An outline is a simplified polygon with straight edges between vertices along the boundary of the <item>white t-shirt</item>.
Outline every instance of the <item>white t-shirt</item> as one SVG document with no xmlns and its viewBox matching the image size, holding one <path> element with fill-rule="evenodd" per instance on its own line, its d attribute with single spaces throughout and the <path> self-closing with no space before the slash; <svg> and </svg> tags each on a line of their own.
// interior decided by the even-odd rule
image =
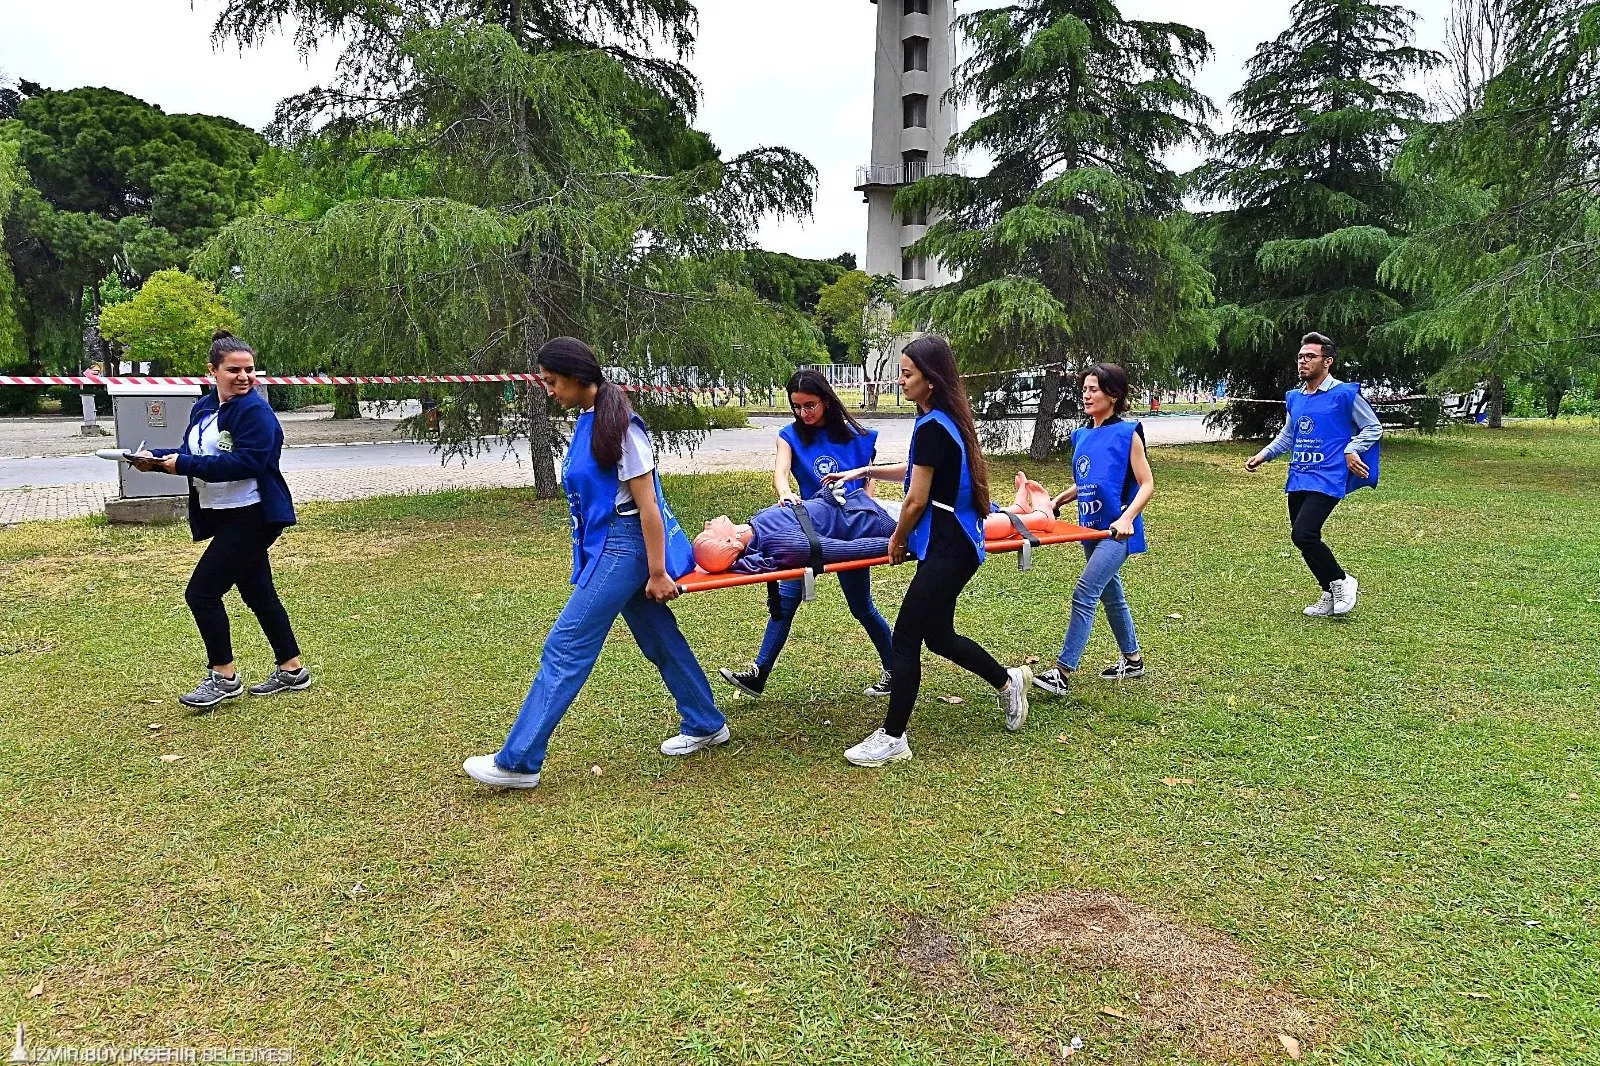
<svg viewBox="0 0 1600 1066">
<path fill-rule="evenodd" d="M 262 502 L 256 478 L 224 482 L 209 482 L 191 477 L 190 482 L 196 489 L 200 506 L 205 509 L 235 509 Z M 232 448 L 231 433 L 227 442 L 229 447 L 223 449 L 223 434 L 218 428 L 219 412 L 213 412 L 190 430 L 188 440 L 189 451 L 193 454 L 211 456 L 219 455 Z"/>
<path fill-rule="evenodd" d="M 656 469 L 653 448 L 647 432 L 631 421 L 622 443 L 622 455 L 618 465 L 619 488 L 615 501 L 617 506 L 629 510 L 633 509 L 633 497 L 626 484 L 629 480 Z"/>
</svg>

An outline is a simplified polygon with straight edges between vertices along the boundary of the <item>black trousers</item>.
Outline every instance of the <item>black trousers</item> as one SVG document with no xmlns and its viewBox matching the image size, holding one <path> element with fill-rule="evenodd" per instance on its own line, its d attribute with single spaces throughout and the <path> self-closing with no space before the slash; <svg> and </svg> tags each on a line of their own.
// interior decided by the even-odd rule
<svg viewBox="0 0 1600 1066">
<path fill-rule="evenodd" d="M 1324 524 L 1339 502 L 1338 498 L 1321 493 L 1308 491 L 1288 492 L 1288 509 L 1291 522 L 1291 540 L 1301 552 L 1305 562 L 1322 588 L 1327 591 L 1333 581 L 1345 579 L 1346 574 L 1321 536 Z"/>
<path fill-rule="evenodd" d="M 979 676 L 998 689 L 1008 682 L 1008 672 L 980 644 L 954 631 L 954 613 L 958 595 L 979 569 L 975 551 L 963 557 L 931 557 L 920 562 L 902 603 L 892 634 L 893 660 L 893 684 L 884 729 L 891 737 L 904 735 L 920 689 L 922 645 L 930 650 Z"/>
<path fill-rule="evenodd" d="M 241 508 L 211 510 L 207 512 L 214 532 L 189 581 L 185 596 L 204 641 L 210 667 L 233 662 L 230 625 L 222 597 L 236 585 L 245 604 L 255 615 L 274 652 L 278 666 L 301 654 L 287 613 L 275 590 L 267 551 L 280 534 L 282 528 L 265 524 L 261 504 Z"/>
</svg>

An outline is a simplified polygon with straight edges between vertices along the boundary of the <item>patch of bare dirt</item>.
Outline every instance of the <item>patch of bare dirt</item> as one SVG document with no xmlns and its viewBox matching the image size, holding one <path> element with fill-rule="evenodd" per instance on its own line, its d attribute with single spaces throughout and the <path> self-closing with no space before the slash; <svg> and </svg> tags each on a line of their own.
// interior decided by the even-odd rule
<svg viewBox="0 0 1600 1066">
<path fill-rule="evenodd" d="M 928 987 L 946 987 L 960 980 L 965 974 L 956 942 L 934 922 L 920 917 L 911 917 L 906 921 L 900 942 L 895 951 L 896 958 L 918 982 Z"/>
<path fill-rule="evenodd" d="M 1308 1047 L 1322 1028 L 1304 1000 L 1263 980 L 1251 959 L 1232 939 L 1214 930 L 1193 928 L 1107 891 L 1060 891 L 1021 899 L 994 917 L 988 932 L 997 946 L 1019 955 L 1055 955 L 1072 967 L 1117 971 L 1132 979 L 1138 987 L 1136 1007 L 1127 1012 L 1127 1020 L 1138 1027 L 1142 1043 L 1178 1047 L 1209 1062 L 1234 1063 L 1287 1060 L 1287 1036 L 1296 1050 Z"/>
</svg>

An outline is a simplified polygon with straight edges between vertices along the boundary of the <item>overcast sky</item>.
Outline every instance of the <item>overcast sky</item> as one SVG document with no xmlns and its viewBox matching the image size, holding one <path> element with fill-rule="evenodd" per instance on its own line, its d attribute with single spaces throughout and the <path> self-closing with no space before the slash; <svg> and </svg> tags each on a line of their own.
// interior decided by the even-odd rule
<svg viewBox="0 0 1600 1066">
<path fill-rule="evenodd" d="M 864 0 L 698 0 L 701 33 L 691 65 L 703 84 L 703 106 L 697 121 L 728 155 L 760 145 L 783 145 L 805 153 L 822 175 L 814 220 L 770 226 L 759 235 L 763 247 L 822 258 L 865 248 L 865 207 L 852 188 L 856 166 L 867 162 L 871 108 L 874 7 Z M 0 0 L 0 71 L 57 89 L 99 84 L 132 94 L 170 111 L 222 114 L 259 129 L 270 119 L 276 100 L 325 80 L 333 57 L 325 52 L 303 60 L 285 39 L 246 53 L 212 48 L 209 33 L 220 0 L 116 0 Z M 1287 26 L 1289 0 L 1121 0 L 1125 17 L 1185 21 L 1207 32 L 1217 55 L 1197 78 L 1199 87 L 1220 104 L 1243 82 L 1243 65 L 1259 42 L 1276 36 Z M 1438 46 L 1449 0 L 1412 0 L 1420 19 L 1417 44 Z M 995 5 L 992 0 L 963 1 L 959 10 Z"/>
</svg>

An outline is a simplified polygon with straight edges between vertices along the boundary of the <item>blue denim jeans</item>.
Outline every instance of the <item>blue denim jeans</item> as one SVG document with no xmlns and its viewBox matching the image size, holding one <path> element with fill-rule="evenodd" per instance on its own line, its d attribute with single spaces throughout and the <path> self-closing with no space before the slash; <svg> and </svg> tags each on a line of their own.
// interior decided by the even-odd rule
<svg viewBox="0 0 1600 1066">
<path fill-rule="evenodd" d="M 835 572 L 852 615 L 862 626 L 873 643 L 884 669 L 890 669 L 892 662 L 892 629 L 876 607 L 871 594 L 869 568 Z M 804 587 L 803 580 L 768 583 L 769 620 L 755 662 L 759 670 L 770 671 L 786 643 L 791 631 L 794 616 L 803 599 Z"/>
<path fill-rule="evenodd" d="M 1118 572 L 1128 556 L 1128 544 L 1124 542 L 1107 539 L 1082 543 L 1087 561 L 1073 592 L 1070 622 L 1058 664 L 1076 671 L 1092 631 L 1097 601 L 1104 604 L 1105 614 L 1122 653 L 1126 656 L 1139 655 L 1139 649 L 1132 619 Z"/>
<path fill-rule="evenodd" d="M 648 561 L 639 517 L 615 516 L 597 567 L 586 584 L 576 589 L 545 638 L 539 670 L 506 741 L 494 762 L 505 771 L 539 773 L 553 732 L 592 671 L 615 619 L 621 615 L 645 656 L 656 666 L 677 704 L 684 734 L 698 736 L 714 735 L 724 724 L 705 674 L 683 636 L 669 607 L 648 599 L 643 591 L 648 580 Z"/>
</svg>

